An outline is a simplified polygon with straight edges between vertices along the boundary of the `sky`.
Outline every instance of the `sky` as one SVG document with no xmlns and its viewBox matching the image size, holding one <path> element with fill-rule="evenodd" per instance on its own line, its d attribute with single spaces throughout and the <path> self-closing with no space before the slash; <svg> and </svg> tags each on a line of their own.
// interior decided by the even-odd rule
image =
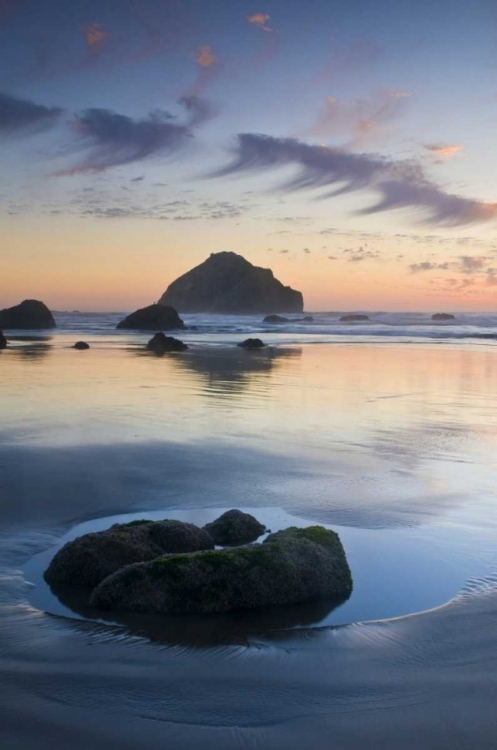
<svg viewBox="0 0 497 750">
<path fill-rule="evenodd" d="M 304 292 L 305 310 L 493 311 L 497 309 L 497 152 L 494 141 L 497 119 L 497 3 L 493 0 L 267 0 L 71 0 L 0 0 L 0 308 L 28 298 L 42 299 L 53 310 L 128 311 L 157 301 L 170 282 L 217 251 L 234 251 L 258 266 L 271 267 L 279 280 Z"/>
</svg>

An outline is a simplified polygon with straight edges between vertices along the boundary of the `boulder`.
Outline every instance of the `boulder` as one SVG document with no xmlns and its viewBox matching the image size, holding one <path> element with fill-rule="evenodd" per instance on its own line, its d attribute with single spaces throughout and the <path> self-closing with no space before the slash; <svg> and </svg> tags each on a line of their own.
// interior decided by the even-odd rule
<svg viewBox="0 0 497 750">
<path fill-rule="evenodd" d="M 347 598 L 352 590 L 352 577 L 338 534 L 318 526 L 304 529 L 291 528 L 272 535 L 261 545 L 162 557 L 152 561 L 130 565 L 109 576 L 98 585 L 91 595 L 90 605 L 100 609 L 174 615 L 185 614 L 209 614 L 309 601 L 324 597 Z"/>
<path fill-rule="evenodd" d="M 184 330 L 186 327 L 175 309 L 172 307 L 160 304 L 154 304 L 147 307 L 137 310 L 118 323 L 117 329 L 130 329 L 150 331 L 157 330 Z"/>
<path fill-rule="evenodd" d="M 4 309 L 0 311 L 0 329 L 18 329 L 22 330 L 55 328 L 56 324 L 52 314 L 43 302 L 35 300 L 26 300 L 14 307 Z"/>
<path fill-rule="evenodd" d="M 152 560 L 167 553 L 186 552 L 213 549 L 214 542 L 207 532 L 191 524 L 168 520 L 156 522 L 143 520 L 124 524 L 116 524 L 106 531 L 87 534 L 67 543 L 57 552 L 44 574 L 45 580 L 50 584 L 59 584 L 81 586 L 92 588 L 109 575 L 127 565 L 138 562 Z"/>
<path fill-rule="evenodd" d="M 257 338 L 249 338 L 244 341 L 236 345 L 245 349 L 258 349 L 263 348 L 266 346 L 261 339 Z"/>
<path fill-rule="evenodd" d="M 305 316 L 301 319 L 302 321 L 303 322 L 314 322 L 314 318 L 311 316 Z"/>
<path fill-rule="evenodd" d="M 266 531 L 265 527 L 252 515 L 234 509 L 226 512 L 213 522 L 204 526 L 204 530 L 209 533 L 216 545 L 235 545 L 248 543 L 254 541 Z"/>
<path fill-rule="evenodd" d="M 154 335 L 147 345 L 147 349 L 159 355 L 162 355 L 167 352 L 180 352 L 188 349 L 188 346 L 184 343 L 176 338 L 167 336 L 164 333 L 160 332 Z"/>
<path fill-rule="evenodd" d="M 3 349 L 7 348 L 7 340 L 3 333 L 3 331 L 0 331 L 0 350 Z"/>
<path fill-rule="evenodd" d="M 431 319 L 433 321 L 444 321 L 455 320 L 455 316 L 451 314 L 443 313 L 432 314 Z"/>
<path fill-rule="evenodd" d="M 205 261 L 171 283 L 159 301 L 163 305 L 171 305 L 182 313 L 197 313 L 201 312 L 241 314 L 291 312 L 303 312 L 303 298 L 301 292 L 284 285 L 275 278 L 271 270 L 254 266 L 241 256 L 232 252 L 221 252 L 212 255 Z"/>
<path fill-rule="evenodd" d="M 79 341 L 74 344 L 73 348 L 77 350 L 87 350 L 90 348 L 89 344 L 83 341 Z"/>
<path fill-rule="evenodd" d="M 263 320 L 264 323 L 279 324 L 290 322 L 288 318 L 274 314 L 265 317 Z"/>
<path fill-rule="evenodd" d="M 370 320 L 368 316 L 364 314 L 347 314 L 340 317 L 340 322 L 353 322 L 368 321 Z"/>
</svg>

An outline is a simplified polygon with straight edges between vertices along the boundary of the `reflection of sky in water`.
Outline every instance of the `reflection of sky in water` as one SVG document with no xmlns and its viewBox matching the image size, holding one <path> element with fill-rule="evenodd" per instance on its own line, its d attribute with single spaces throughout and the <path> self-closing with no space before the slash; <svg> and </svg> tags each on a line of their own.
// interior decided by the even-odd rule
<svg viewBox="0 0 497 750">
<path fill-rule="evenodd" d="M 409 575 L 420 589 L 430 583 L 424 603 L 431 607 L 457 592 L 467 578 L 495 572 L 495 528 L 497 361 L 490 347 L 447 347 L 434 344 L 402 345 L 344 344 L 282 348 L 251 353 L 235 348 L 190 350 L 183 354 L 159 358 L 131 348 L 96 348 L 80 353 L 58 344 L 33 360 L 13 349 L 0 353 L 2 371 L 0 453 L 3 481 L 0 490 L 4 523 L 24 520 L 52 523 L 53 533 L 60 537 L 60 522 L 73 525 L 78 519 L 160 508 L 278 507 L 309 520 L 343 526 L 345 535 L 361 528 L 372 529 L 357 548 L 380 557 L 370 571 L 395 567 L 395 560 L 403 560 L 396 573 Z M 390 536 L 387 549 L 375 534 L 378 529 L 400 530 L 408 536 Z M 395 595 L 384 616 L 396 615 Z M 367 617 L 378 617 L 375 600 Z"/>
</svg>

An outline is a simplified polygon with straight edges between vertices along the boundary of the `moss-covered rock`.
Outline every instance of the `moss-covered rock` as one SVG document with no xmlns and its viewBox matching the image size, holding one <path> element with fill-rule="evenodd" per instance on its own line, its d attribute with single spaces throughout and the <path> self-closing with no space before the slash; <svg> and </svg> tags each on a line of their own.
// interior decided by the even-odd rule
<svg viewBox="0 0 497 750">
<path fill-rule="evenodd" d="M 231 610 L 256 608 L 276 604 L 290 604 L 326 597 L 346 598 L 352 590 L 352 579 L 343 548 L 337 534 L 320 527 L 310 527 L 306 529 L 292 528 L 272 535 L 261 545 L 162 557 L 152 561 L 129 565 L 106 578 L 92 593 L 90 604 L 100 609 L 165 614 L 202 614 L 227 612 Z"/>
<path fill-rule="evenodd" d="M 234 545 L 245 544 L 254 541 L 266 531 L 266 528 L 252 515 L 234 509 L 226 512 L 213 522 L 204 526 L 204 530 L 209 533 L 212 538 L 217 545 Z"/>
<path fill-rule="evenodd" d="M 142 520 L 124 524 L 116 524 L 106 531 L 86 534 L 64 545 L 56 554 L 44 574 L 47 583 L 81 586 L 93 588 L 109 575 L 129 564 L 145 561 L 150 561 L 167 553 L 192 552 L 214 548 L 214 542 L 207 532 L 191 524 L 170 520 L 156 522 Z"/>
</svg>

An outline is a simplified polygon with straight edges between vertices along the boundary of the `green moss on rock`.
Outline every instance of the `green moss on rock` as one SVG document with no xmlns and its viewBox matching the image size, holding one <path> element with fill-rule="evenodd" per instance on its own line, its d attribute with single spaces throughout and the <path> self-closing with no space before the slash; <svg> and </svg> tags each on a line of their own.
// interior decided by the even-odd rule
<svg viewBox="0 0 497 750">
<path fill-rule="evenodd" d="M 338 535 L 319 526 L 306 529 L 291 528 L 272 535 L 261 545 L 158 557 L 153 561 L 134 564 L 120 570 L 106 578 L 94 591 L 91 598 L 92 605 L 100 609 L 170 614 L 201 613 L 219 613 L 237 609 L 249 609 L 268 605 L 297 603 L 326 596 L 346 598 L 352 590 L 352 576 Z"/>
</svg>

